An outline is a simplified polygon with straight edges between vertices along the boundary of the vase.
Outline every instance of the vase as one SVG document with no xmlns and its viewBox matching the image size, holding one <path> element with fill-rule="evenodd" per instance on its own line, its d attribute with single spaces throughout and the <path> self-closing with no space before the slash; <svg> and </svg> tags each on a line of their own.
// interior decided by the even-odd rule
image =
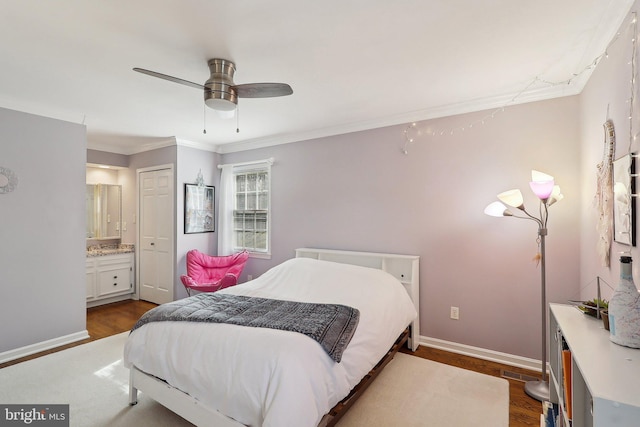
<svg viewBox="0 0 640 427">
<path fill-rule="evenodd" d="M 608 307 L 610 334 L 610 340 L 615 343 L 623 346 L 635 348 L 640 348 L 640 295 L 634 283 L 632 273 L 632 259 L 628 256 L 622 256 L 620 259 L 620 281 L 609 303 Z"/>
</svg>

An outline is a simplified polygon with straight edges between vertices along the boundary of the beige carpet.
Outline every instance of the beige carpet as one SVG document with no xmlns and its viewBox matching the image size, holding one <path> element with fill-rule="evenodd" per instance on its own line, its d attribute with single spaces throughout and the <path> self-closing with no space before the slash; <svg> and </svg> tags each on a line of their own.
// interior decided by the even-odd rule
<svg viewBox="0 0 640 427">
<path fill-rule="evenodd" d="M 140 394 L 138 406 L 128 407 L 128 370 L 122 366 L 122 351 L 127 332 L 26 362 L 0 369 L 0 404 L 18 403 L 23 404 L 70 404 L 70 423 L 71 427 L 133 426 L 137 427 L 166 426 L 179 427 L 192 425 L 170 411 Z M 398 354 L 338 424 L 340 427 L 443 426 L 453 427 L 484 426 L 494 427 L 508 426 L 508 384 L 506 380 L 452 367 L 404 354 Z"/>
<path fill-rule="evenodd" d="M 337 425 L 341 427 L 439 426 L 456 427 L 464 427 L 479 426 L 488 427 L 509 426 L 509 385 L 507 380 L 453 367 L 402 353 L 398 353 L 395 357 L 384 369 L 365 393 L 344 416 Z"/>
</svg>

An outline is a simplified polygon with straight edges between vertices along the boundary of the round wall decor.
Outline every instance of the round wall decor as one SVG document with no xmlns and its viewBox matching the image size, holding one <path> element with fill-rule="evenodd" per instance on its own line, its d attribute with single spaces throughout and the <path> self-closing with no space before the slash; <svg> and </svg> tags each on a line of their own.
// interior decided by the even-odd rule
<svg viewBox="0 0 640 427">
<path fill-rule="evenodd" d="M 14 172 L 8 168 L 0 167 L 0 194 L 10 193 L 16 188 L 18 183 L 18 179 Z"/>
</svg>

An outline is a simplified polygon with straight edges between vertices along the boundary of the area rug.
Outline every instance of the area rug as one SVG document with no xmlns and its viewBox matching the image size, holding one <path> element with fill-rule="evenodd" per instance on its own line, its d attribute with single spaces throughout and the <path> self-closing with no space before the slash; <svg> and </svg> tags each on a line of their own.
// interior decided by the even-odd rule
<svg viewBox="0 0 640 427">
<path fill-rule="evenodd" d="M 132 426 L 136 427 L 189 426 L 193 425 L 140 393 L 138 405 L 132 407 L 128 405 L 128 369 L 124 368 L 122 361 L 123 346 L 128 333 L 123 333 L 5 368 L 0 369 L 0 404 L 70 404 L 70 427 Z M 453 367 L 405 354 L 399 353 L 337 425 L 341 427 L 437 426 L 464 427 L 475 425 L 502 427 L 508 425 L 509 398 L 507 380 Z"/>
</svg>

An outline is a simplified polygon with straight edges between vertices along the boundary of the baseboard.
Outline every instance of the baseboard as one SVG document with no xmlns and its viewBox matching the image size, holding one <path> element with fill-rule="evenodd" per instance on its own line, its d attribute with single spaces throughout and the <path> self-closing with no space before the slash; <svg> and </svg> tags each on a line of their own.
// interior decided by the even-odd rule
<svg viewBox="0 0 640 427">
<path fill-rule="evenodd" d="M 132 294 L 126 294 L 124 295 L 106 298 L 101 299 L 92 301 L 87 301 L 86 308 L 91 308 L 112 303 L 121 301 L 134 299 Z"/>
<path fill-rule="evenodd" d="M 525 369 L 537 372 L 541 372 L 541 361 L 523 357 L 495 351 L 447 341 L 429 337 L 421 336 L 419 343 L 425 346 L 443 350 L 458 354 L 464 355 Z"/>
<path fill-rule="evenodd" d="M 19 348 L 0 353 L 0 363 L 3 363 L 31 355 L 40 352 L 90 338 L 87 330 L 82 331 L 67 335 Z"/>
</svg>

